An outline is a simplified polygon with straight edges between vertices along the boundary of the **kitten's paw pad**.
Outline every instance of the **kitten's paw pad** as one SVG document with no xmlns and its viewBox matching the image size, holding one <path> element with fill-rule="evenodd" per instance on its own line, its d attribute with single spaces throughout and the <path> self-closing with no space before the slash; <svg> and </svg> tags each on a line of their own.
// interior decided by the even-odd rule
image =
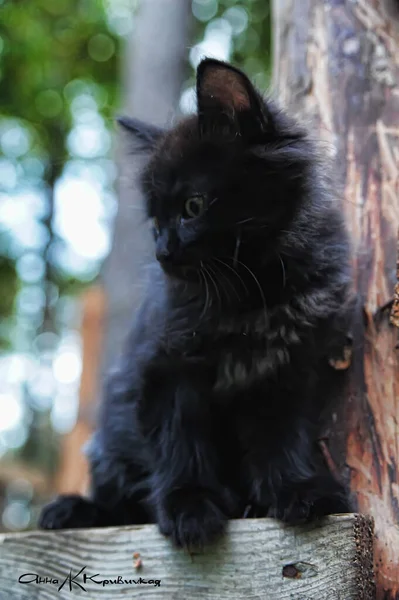
<svg viewBox="0 0 399 600">
<path fill-rule="evenodd" d="M 215 540 L 225 532 L 226 518 L 221 510 L 205 493 L 198 491 L 188 491 L 180 490 L 170 494 L 164 502 L 158 514 L 158 522 L 161 533 L 170 538 L 175 546 L 191 549 L 201 549 Z"/>
<path fill-rule="evenodd" d="M 59 529 L 78 528 L 91 527 L 95 526 L 97 519 L 97 511 L 95 505 L 81 496 L 60 496 L 42 509 L 38 524 L 40 528 L 50 530 Z"/>
</svg>

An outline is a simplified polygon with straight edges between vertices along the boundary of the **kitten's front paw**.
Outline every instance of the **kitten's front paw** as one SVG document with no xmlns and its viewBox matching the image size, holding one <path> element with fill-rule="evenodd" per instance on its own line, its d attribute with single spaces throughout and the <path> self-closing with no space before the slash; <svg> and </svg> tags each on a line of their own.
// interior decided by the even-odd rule
<svg viewBox="0 0 399 600">
<path fill-rule="evenodd" d="M 276 518 L 292 526 L 304 524 L 312 520 L 312 516 L 314 504 L 305 498 L 294 493 L 290 499 L 286 498 L 282 501 L 280 498 L 278 505 L 271 508 L 267 516 L 269 517 Z"/>
<path fill-rule="evenodd" d="M 158 510 L 158 522 L 161 533 L 170 538 L 177 547 L 202 549 L 206 545 L 212 542 L 225 532 L 226 517 L 222 511 L 209 496 L 206 491 L 187 489 L 181 489 L 170 493 L 162 502 Z"/>
<path fill-rule="evenodd" d="M 80 528 L 92 527 L 97 524 L 98 516 L 98 512 L 96 506 L 88 500 L 76 495 L 62 496 L 57 498 L 52 502 L 43 508 L 39 520 L 39 528 L 51 530 L 57 529 Z"/>
<path fill-rule="evenodd" d="M 350 499 L 344 487 L 338 482 L 332 480 L 329 478 L 317 478 L 294 488 L 281 494 L 279 498 L 276 506 L 272 508 L 268 516 L 277 518 L 291 525 L 297 525 L 316 520 L 331 514 L 336 514 L 349 513 L 353 511 Z"/>
</svg>

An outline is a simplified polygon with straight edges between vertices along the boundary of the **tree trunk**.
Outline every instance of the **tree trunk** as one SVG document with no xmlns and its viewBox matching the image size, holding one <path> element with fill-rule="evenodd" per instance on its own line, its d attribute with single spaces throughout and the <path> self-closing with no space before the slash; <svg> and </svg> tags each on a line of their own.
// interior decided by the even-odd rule
<svg viewBox="0 0 399 600">
<path fill-rule="evenodd" d="M 398 230 L 397 256 L 397 281 L 395 287 L 395 293 L 394 300 L 391 313 L 391 323 L 399 329 L 399 228 Z M 399 333 L 398 336 L 398 343 L 395 349 L 399 349 Z"/>
<path fill-rule="evenodd" d="M 79 493 L 83 494 L 89 490 L 89 471 L 87 461 L 81 448 L 91 435 L 93 430 L 92 415 L 92 408 L 98 395 L 99 373 L 101 358 L 101 349 L 103 342 L 104 322 L 106 310 L 106 305 L 103 288 L 98 285 L 92 285 L 83 295 L 81 301 L 82 319 L 80 331 L 82 343 L 82 372 L 79 393 L 79 409 L 76 423 L 73 429 L 62 438 L 59 468 L 54 483 L 56 491 L 61 494 Z"/>
<path fill-rule="evenodd" d="M 142 0 L 135 22 L 135 27 L 127 45 L 124 64 L 125 113 L 160 126 L 169 125 L 176 112 L 184 76 L 187 52 L 191 4 L 188 0 Z M 119 161 L 122 173 L 119 194 L 119 208 L 115 223 L 112 250 L 104 270 L 103 277 L 109 309 L 104 352 L 104 371 L 115 361 L 115 352 L 119 350 L 140 301 L 143 282 L 141 267 L 146 261 L 152 249 L 152 242 L 148 230 L 143 225 L 142 199 L 135 185 L 134 177 L 141 160 L 129 152 L 122 140 Z"/>
<path fill-rule="evenodd" d="M 399 221 L 399 21 L 399 2 L 391 0 L 274 0 L 275 37 L 275 71 L 277 92 L 284 105 L 310 123 L 313 130 L 324 141 L 323 148 L 330 149 L 335 162 L 337 189 L 342 191 L 347 219 L 353 240 L 354 284 L 358 299 L 354 331 L 354 355 L 346 401 L 340 414 L 335 414 L 329 444 L 332 455 L 342 474 L 349 481 L 361 512 L 371 514 L 376 522 L 375 564 L 379 599 L 399 599 L 399 358 L 396 346 L 396 332 L 388 317 L 396 278 L 396 246 Z"/>
</svg>

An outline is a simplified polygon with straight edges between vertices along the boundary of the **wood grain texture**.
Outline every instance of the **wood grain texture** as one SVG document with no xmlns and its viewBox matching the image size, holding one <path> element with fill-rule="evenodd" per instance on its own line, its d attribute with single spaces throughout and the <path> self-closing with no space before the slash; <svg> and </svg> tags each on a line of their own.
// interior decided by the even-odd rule
<svg viewBox="0 0 399 600">
<path fill-rule="evenodd" d="M 397 279 L 395 287 L 395 292 L 393 304 L 391 314 L 391 321 L 393 325 L 399 328 L 399 230 L 398 228 L 397 249 L 397 256 L 396 275 L 396 279 Z M 399 349 L 399 339 L 398 341 L 397 349 Z"/>
<path fill-rule="evenodd" d="M 342 515 L 328 518 L 321 524 L 290 528 L 273 519 L 251 519 L 231 522 L 228 536 L 207 552 L 188 555 L 184 550 L 174 550 L 153 525 L 118 528 L 48 532 L 32 532 L 21 534 L 7 534 L 0 536 L 0 600 L 43 600 L 79 598 L 94 600 L 105 600 L 117 598 L 161 598 L 165 600 L 289 600 L 373 600 L 375 596 L 373 577 L 373 525 L 371 519 L 358 515 Z M 160 584 L 97 584 L 90 580 L 84 583 L 83 578 L 84 573 L 98 580 L 131 579 L 160 580 Z M 19 577 L 26 573 L 35 573 L 58 580 L 58 584 L 18 583 Z M 84 592 L 74 581 L 70 592 L 68 580 L 58 593 L 58 588 L 71 571 L 73 578 L 84 565 L 86 570 L 75 580 L 86 588 Z M 134 568 L 140 558 L 141 568 Z"/>
<path fill-rule="evenodd" d="M 329 450 L 337 469 L 350 484 L 358 503 L 358 511 L 374 515 L 377 535 L 375 559 L 379 600 L 399 600 L 399 353 L 397 349 L 397 331 L 389 319 L 396 279 L 396 250 L 399 219 L 399 22 L 387 14 L 388 3 L 381 0 L 275 0 L 275 67 L 277 94 L 284 104 L 308 125 L 320 143 L 321 152 L 333 161 L 335 168 L 334 189 L 342 199 L 353 243 L 354 288 L 358 299 L 354 329 L 354 352 L 345 403 L 332 417 L 332 426 L 327 434 Z"/>
</svg>

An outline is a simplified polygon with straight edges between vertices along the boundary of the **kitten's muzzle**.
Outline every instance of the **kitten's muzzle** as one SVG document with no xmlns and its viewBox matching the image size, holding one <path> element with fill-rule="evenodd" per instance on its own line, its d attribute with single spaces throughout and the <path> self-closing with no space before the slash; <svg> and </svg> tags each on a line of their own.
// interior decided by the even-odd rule
<svg viewBox="0 0 399 600">
<path fill-rule="evenodd" d="M 197 273 L 197 268 L 192 264 L 183 263 L 176 259 L 176 257 L 172 254 L 160 253 L 156 252 L 156 257 L 163 269 L 166 274 L 172 275 L 179 278 L 186 278 L 192 274 Z"/>
<path fill-rule="evenodd" d="M 193 264 L 191 260 L 187 261 L 187 256 L 184 256 L 178 252 L 169 249 L 164 247 L 157 247 L 155 254 L 157 259 L 160 263 L 165 269 L 170 268 L 170 269 L 175 268 L 184 269 L 189 268 L 193 268 Z"/>
<path fill-rule="evenodd" d="M 171 252 L 166 248 L 157 248 L 156 251 L 156 256 L 157 260 L 162 264 L 160 265 L 165 265 L 172 264 L 173 262 L 174 256 L 173 258 L 173 253 Z"/>
</svg>

